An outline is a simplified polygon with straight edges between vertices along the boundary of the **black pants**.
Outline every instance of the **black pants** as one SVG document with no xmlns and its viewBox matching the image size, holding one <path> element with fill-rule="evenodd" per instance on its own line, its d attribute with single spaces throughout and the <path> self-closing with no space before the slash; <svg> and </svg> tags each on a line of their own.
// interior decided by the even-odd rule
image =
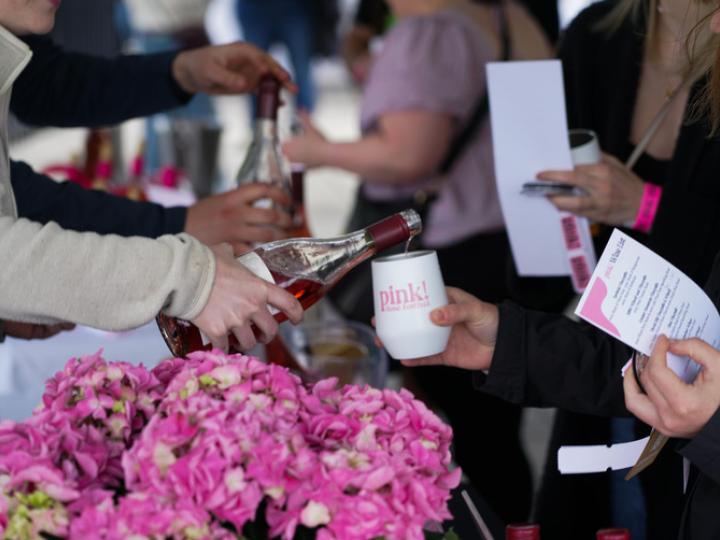
<svg viewBox="0 0 720 540">
<path fill-rule="evenodd" d="M 496 398 L 484 394 L 472 388 L 472 377 L 468 371 L 447 367 L 423 367 L 410 369 L 424 394 L 434 405 L 445 413 L 454 431 L 454 451 L 456 460 L 477 490 L 505 522 L 522 522 L 528 519 L 532 497 L 532 481 L 528 463 L 520 442 L 519 431 L 522 409 Z M 487 302 L 499 302 L 507 298 L 505 261 L 510 251 L 506 233 L 495 233 L 476 236 L 451 247 L 438 250 L 438 255 L 445 282 L 448 286 L 459 287 Z"/>
<path fill-rule="evenodd" d="M 541 524 L 543 536 L 559 540 L 573 540 L 579 538 L 591 538 L 598 529 L 610 526 L 625 526 L 626 524 L 613 522 L 611 506 L 612 499 L 610 474 L 624 475 L 627 471 L 617 471 L 613 473 L 570 475 L 560 475 L 557 468 L 557 450 L 563 445 L 595 445 L 608 443 L 612 436 L 610 419 L 559 410 L 556 415 L 546 465 L 538 495 L 534 520 Z M 674 540 L 679 537 L 681 510 L 684 504 L 684 496 L 682 492 L 682 457 L 670 446 L 662 451 L 654 464 L 639 476 L 645 498 L 646 516 L 646 539 L 651 540 Z M 635 439 L 649 435 L 649 428 L 637 421 Z"/>
</svg>

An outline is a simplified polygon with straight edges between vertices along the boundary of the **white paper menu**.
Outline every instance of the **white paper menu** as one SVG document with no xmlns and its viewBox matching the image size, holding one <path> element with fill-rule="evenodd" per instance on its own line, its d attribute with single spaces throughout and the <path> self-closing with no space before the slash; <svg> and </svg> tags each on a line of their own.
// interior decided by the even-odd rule
<svg viewBox="0 0 720 540">
<path fill-rule="evenodd" d="M 521 194 L 522 184 L 535 179 L 537 173 L 543 170 L 573 170 L 573 164 L 570 151 L 561 63 L 557 60 L 491 62 L 486 67 L 496 178 L 501 206 L 517 270 L 521 276 L 553 276 L 570 275 L 570 270 L 560 224 L 558 211 L 544 197 L 531 197 Z"/>
<path fill-rule="evenodd" d="M 711 300 L 698 285 L 671 264 L 626 234 L 616 229 L 612 234 L 575 312 L 581 318 L 643 354 L 650 355 L 660 333 L 675 339 L 698 337 L 717 348 L 720 344 L 720 315 Z M 600 472 L 610 469 L 617 470 L 636 466 L 629 477 L 651 464 L 668 439 L 657 434 L 648 438 L 610 446 L 605 445 L 562 447 L 558 453 L 558 467 L 562 474 Z M 667 354 L 668 366 L 687 383 L 693 382 L 700 367 L 688 358 Z"/>
<path fill-rule="evenodd" d="M 711 300 L 698 285 L 668 262 L 626 234 L 616 229 L 613 233 L 575 312 L 581 318 L 608 333 L 639 352 L 649 356 L 659 335 L 663 334 L 672 339 L 683 339 L 697 337 L 717 348 L 720 344 L 720 315 Z M 668 366 L 686 382 L 694 380 L 699 368 L 695 363 L 688 359 L 668 354 Z"/>
</svg>

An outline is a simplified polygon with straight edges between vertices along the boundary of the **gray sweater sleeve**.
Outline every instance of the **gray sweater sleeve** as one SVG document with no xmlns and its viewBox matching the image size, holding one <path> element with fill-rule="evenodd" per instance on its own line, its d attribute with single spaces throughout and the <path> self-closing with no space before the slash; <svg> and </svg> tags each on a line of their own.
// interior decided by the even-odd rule
<svg viewBox="0 0 720 540">
<path fill-rule="evenodd" d="M 161 311 L 190 321 L 201 312 L 208 300 L 215 273 L 215 258 L 208 248 L 189 235 L 164 236 L 156 240 L 134 237 L 130 238 L 66 231 L 54 223 L 43 225 L 23 219 L 0 217 L 0 319 L 40 323 L 67 321 L 113 331 L 130 329 L 149 322 Z"/>
</svg>

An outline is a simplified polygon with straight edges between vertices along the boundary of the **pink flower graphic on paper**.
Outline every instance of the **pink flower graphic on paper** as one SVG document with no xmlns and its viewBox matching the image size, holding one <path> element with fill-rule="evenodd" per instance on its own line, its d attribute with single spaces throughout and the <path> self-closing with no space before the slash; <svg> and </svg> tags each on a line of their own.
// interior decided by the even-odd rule
<svg viewBox="0 0 720 540">
<path fill-rule="evenodd" d="M 580 313 L 583 318 L 605 330 L 615 336 L 620 338 L 620 333 L 613 323 L 607 318 L 602 310 L 602 305 L 608 294 L 608 288 L 604 281 L 598 277 L 595 280 Z"/>
</svg>

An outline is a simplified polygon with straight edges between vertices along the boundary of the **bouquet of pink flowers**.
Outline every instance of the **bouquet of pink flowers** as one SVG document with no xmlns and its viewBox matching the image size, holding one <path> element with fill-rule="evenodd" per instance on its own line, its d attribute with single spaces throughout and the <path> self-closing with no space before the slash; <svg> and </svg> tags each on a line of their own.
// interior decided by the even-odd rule
<svg viewBox="0 0 720 540">
<path fill-rule="evenodd" d="M 460 469 L 450 470 L 451 430 L 408 392 L 346 386 L 338 389 L 337 380 L 329 379 L 308 387 L 286 369 L 249 357 L 225 355 L 216 351 L 164 362 L 151 371 L 126 363 L 107 363 L 98 355 L 69 361 L 65 369 L 48 382 L 42 405 L 26 423 L 0 422 L 0 537 L 13 539 L 56 538 L 115 540 L 128 538 L 214 540 L 245 538 L 392 539 L 424 539 L 424 525 L 450 518 L 447 507 L 450 491 L 459 483 Z"/>
</svg>

